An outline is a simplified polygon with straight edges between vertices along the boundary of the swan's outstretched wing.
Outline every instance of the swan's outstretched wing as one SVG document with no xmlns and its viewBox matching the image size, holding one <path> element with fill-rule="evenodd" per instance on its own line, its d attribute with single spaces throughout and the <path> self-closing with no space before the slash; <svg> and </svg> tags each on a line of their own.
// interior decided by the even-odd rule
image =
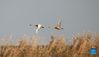
<svg viewBox="0 0 99 57">
<path fill-rule="evenodd" d="M 39 29 L 36 29 L 36 35 L 38 33 Z"/>
<path fill-rule="evenodd" d="M 57 25 L 57 26 L 61 28 L 62 24 L 61 23 L 61 19 L 59 19 Z"/>
<path fill-rule="evenodd" d="M 62 26 L 61 21 L 62 23 L 62 18 L 61 17 L 57 17 L 58 21 L 57 23 L 57 27 L 61 28 Z"/>
</svg>

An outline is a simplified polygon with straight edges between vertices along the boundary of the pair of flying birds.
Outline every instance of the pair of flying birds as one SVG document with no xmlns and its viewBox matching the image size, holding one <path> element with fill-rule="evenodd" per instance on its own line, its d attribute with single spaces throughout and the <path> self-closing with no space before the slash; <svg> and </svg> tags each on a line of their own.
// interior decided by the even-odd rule
<svg viewBox="0 0 99 57">
<path fill-rule="evenodd" d="M 57 23 L 54 27 L 54 29 L 58 30 L 62 30 L 63 28 L 61 23 L 61 19 L 59 19 Z M 36 24 L 36 25 L 29 24 L 29 26 L 33 26 L 34 27 L 35 25 L 36 28 L 36 32 L 37 34 L 39 30 L 43 28 L 45 28 L 45 26 L 41 24 Z M 48 28 L 50 28 L 49 26 Z"/>
</svg>

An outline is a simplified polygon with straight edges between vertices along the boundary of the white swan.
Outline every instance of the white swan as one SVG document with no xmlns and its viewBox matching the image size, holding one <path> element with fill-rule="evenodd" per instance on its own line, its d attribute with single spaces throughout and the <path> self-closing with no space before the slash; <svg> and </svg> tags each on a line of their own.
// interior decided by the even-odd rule
<svg viewBox="0 0 99 57">
<path fill-rule="evenodd" d="M 36 32 L 37 34 L 39 30 L 43 28 L 44 28 L 44 26 L 40 24 L 34 25 L 36 28 Z M 30 26 L 33 26 L 31 23 Z"/>
</svg>

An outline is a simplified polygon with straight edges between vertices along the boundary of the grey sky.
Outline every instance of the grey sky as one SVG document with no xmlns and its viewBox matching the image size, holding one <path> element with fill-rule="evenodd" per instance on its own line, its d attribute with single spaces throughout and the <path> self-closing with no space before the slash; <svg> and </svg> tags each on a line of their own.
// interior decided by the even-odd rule
<svg viewBox="0 0 99 57">
<path fill-rule="evenodd" d="M 72 35 L 73 32 L 78 33 L 80 33 L 84 31 L 97 32 L 99 32 L 99 24 L 98 26 L 99 18 L 99 0 L 0 0 L 0 36 L 4 35 L 11 34 L 15 35 L 20 36 L 24 34 L 30 35 L 34 34 L 34 32 L 36 31 L 32 30 L 32 28 L 27 25 L 30 24 L 34 24 L 41 23 L 47 25 L 52 25 L 56 23 L 57 21 L 56 17 L 58 16 L 62 16 L 63 20 L 62 18 L 62 23 L 64 27 L 64 30 L 60 32 L 57 32 L 63 35 L 67 36 L 67 38 Z M 45 36 L 48 35 L 48 37 L 52 34 L 56 33 L 56 31 L 54 30 L 46 29 L 44 32 L 44 30 L 39 32 L 39 35 L 43 37 L 41 38 L 45 41 L 49 39 Z"/>
</svg>

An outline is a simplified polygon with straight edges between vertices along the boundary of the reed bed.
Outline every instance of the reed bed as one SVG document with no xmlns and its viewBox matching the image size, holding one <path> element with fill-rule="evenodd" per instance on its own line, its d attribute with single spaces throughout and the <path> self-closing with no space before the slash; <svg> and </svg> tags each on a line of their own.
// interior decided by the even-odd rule
<svg viewBox="0 0 99 57">
<path fill-rule="evenodd" d="M 82 35 L 78 36 L 80 35 L 78 35 L 72 38 L 74 39 L 72 41 L 74 42 L 70 45 L 68 45 L 65 41 L 64 37 L 57 37 L 51 36 L 51 40 L 48 44 L 44 45 L 40 45 L 37 43 L 36 42 L 35 38 L 33 39 L 31 44 L 27 43 L 29 42 L 25 40 L 21 40 L 18 45 L 1 45 L 0 48 L 0 57 L 91 57 L 89 53 L 90 48 L 95 47 L 96 47 L 97 51 L 97 53 L 95 57 L 99 57 L 99 34 L 94 35 L 92 34 L 86 34 Z"/>
</svg>

